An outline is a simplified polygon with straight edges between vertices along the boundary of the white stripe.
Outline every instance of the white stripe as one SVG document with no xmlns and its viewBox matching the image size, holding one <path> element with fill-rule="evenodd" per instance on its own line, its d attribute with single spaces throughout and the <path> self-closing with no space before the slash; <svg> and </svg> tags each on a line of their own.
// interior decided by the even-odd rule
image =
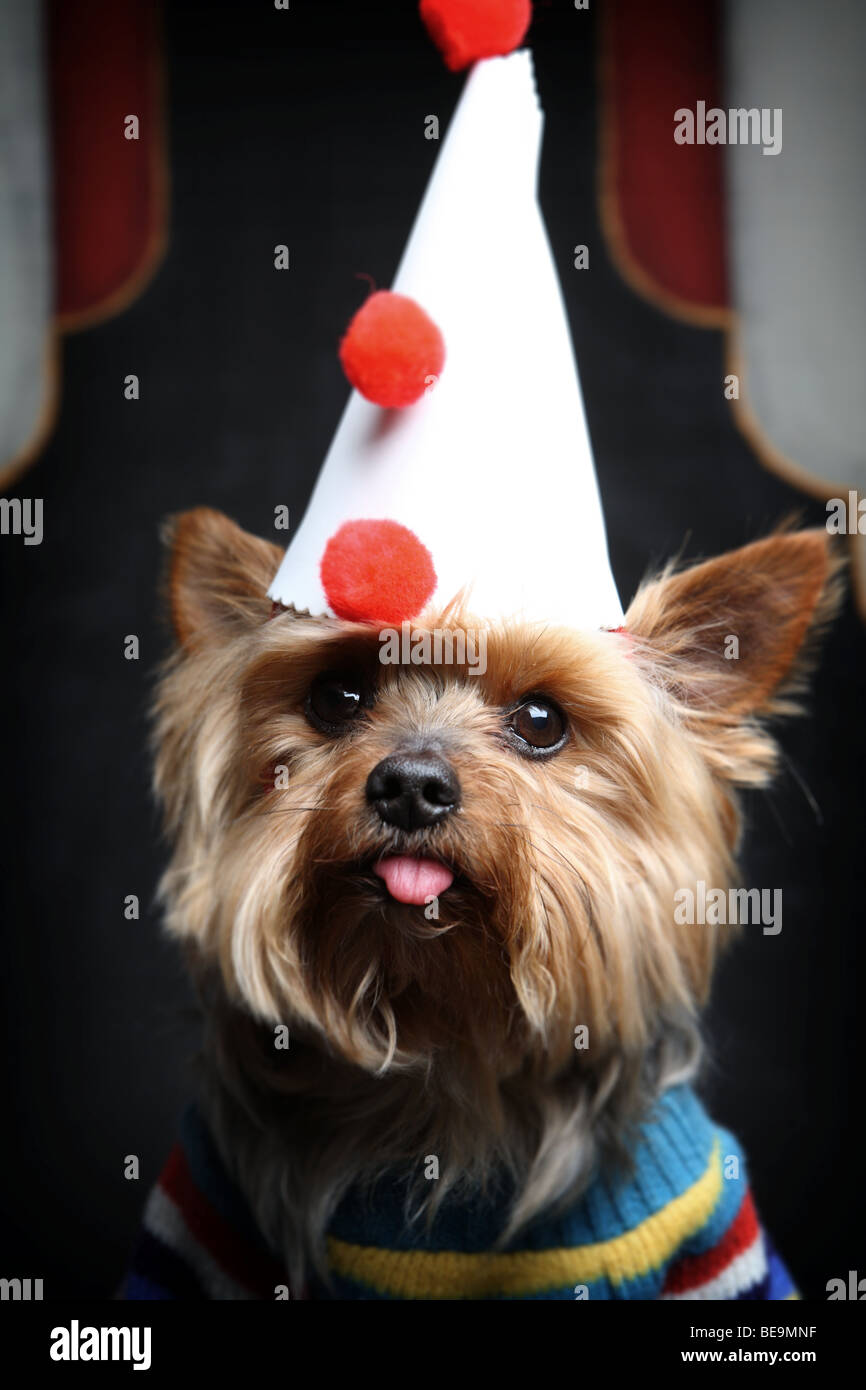
<svg viewBox="0 0 866 1390">
<path fill-rule="evenodd" d="M 724 1270 L 709 1281 L 683 1292 L 662 1294 L 662 1299 L 670 1301 L 711 1300 L 722 1301 L 736 1299 L 739 1294 L 754 1286 L 766 1276 L 768 1267 L 762 1234 L 759 1230 L 752 1245 L 731 1261 Z"/>
<path fill-rule="evenodd" d="M 176 1254 L 197 1276 L 204 1292 L 211 1300 L 255 1300 L 255 1295 L 230 1277 L 204 1247 L 196 1240 L 187 1227 L 181 1209 L 158 1184 L 151 1192 L 144 1211 L 143 1222 L 146 1229 Z"/>
</svg>

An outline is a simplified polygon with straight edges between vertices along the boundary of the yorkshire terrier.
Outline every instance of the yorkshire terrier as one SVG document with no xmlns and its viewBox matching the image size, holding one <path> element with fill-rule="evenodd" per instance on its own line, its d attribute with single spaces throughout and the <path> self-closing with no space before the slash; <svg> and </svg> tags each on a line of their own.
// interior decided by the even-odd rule
<svg viewBox="0 0 866 1390">
<path fill-rule="evenodd" d="M 689 569 L 672 565 L 640 587 L 619 630 L 584 631 L 502 622 L 486 628 L 486 666 L 383 663 L 378 628 L 279 608 L 265 596 L 282 552 L 208 509 L 186 512 L 169 526 L 169 604 L 177 646 L 159 680 L 155 722 L 156 783 L 174 853 L 161 888 L 169 932 L 184 943 L 205 1016 L 200 1124 L 211 1160 L 244 1208 L 248 1239 L 271 1260 L 262 1281 L 267 1297 L 791 1297 L 750 1203 L 735 1139 L 712 1125 L 690 1088 L 702 1056 L 699 1022 L 718 949 L 731 927 L 675 921 L 676 894 L 700 882 L 726 890 L 736 881 L 740 789 L 768 784 L 779 757 L 766 718 L 795 712 L 817 636 L 837 608 L 841 569 L 824 531 L 785 531 Z M 412 630 L 479 631 L 479 620 L 460 604 L 424 613 Z M 252 1279 L 210 1285 L 190 1255 L 206 1296 L 252 1296 Z"/>
</svg>

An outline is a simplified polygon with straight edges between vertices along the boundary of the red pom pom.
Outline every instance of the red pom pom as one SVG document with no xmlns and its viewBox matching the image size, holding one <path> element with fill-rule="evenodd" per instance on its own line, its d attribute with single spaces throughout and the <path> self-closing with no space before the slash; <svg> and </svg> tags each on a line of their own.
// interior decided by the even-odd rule
<svg viewBox="0 0 866 1390">
<path fill-rule="evenodd" d="M 437 581 L 430 552 L 410 529 L 392 520 L 357 520 L 344 523 L 327 542 L 320 567 L 322 585 L 329 604 L 338 617 L 350 621 L 396 625 L 418 615 L 433 594 Z"/>
<path fill-rule="evenodd" d="M 430 384 L 430 378 L 440 376 L 445 358 L 444 342 L 439 329 L 420 306 L 409 297 L 387 291 L 377 291 L 372 294 L 354 316 L 340 345 L 339 356 L 348 380 L 365 398 L 382 407 L 402 408 L 418 401 Z"/>
<path fill-rule="evenodd" d="M 453 71 L 461 70 L 477 60 L 507 54 L 519 46 L 527 31 L 532 18 L 531 0 L 420 0 L 420 13 L 431 37 L 441 52 L 447 67 Z"/>
</svg>

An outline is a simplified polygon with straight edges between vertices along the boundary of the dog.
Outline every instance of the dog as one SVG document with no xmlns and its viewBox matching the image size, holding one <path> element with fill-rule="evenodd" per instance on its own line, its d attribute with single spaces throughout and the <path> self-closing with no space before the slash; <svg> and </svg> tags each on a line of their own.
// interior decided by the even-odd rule
<svg viewBox="0 0 866 1390">
<path fill-rule="evenodd" d="M 484 675 L 458 664 L 383 664 L 378 628 L 274 607 L 265 595 L 282 553 L 214 511 L 197 508 L 169 524 L 167 596 L 176 647 L 159 677 L 154 720 L 155 784 L 173 854 L 160 888 L 168 932 L 183 945 L 204 1015 L 199 1119 L 213 1159 L 242 1201 L 277 1275 L 267 1297 L 740 1297 L 745 1286 L 716 1259 L 720 1207 L 733 1175 L 711 1178 L 708 1156 L 734 1165 L 727 1244 L 749 1264 L 750 1297 L 788 1297 L 793 1290 L 755 1217 L 735 1139 L 712 1125 L 690 1088 L 702 1060 L 700 1013 L 728 926 L 675 922 L 675 894 L 701 881 L 725 889 L 736 881 L 740 789 L 768 785 L 779 759 L 767 720 L 795 712 L 820 637 L 839 605 L 842 569 L 825 531 L 788 529 L 691 568 L 671 564 L 639 587 L 620 630 L 588 632 L 501 622 L 487 628 Z M 657 1169 L 686 1164 L 662 1191 L 667 1246 L 635 1255 L 639 1232 L 658 1232 L 658 1210 L 632 1210 L 648 1154 Z M 460 597 L 413 628 L 478 631 L 468 599 Z M 709 1205 L 704 1226 L 676 1216 L 700 1188 Z M 600 1183 L 613 1205 L 627 1214 L 599 1227 Z"/>
</svg>

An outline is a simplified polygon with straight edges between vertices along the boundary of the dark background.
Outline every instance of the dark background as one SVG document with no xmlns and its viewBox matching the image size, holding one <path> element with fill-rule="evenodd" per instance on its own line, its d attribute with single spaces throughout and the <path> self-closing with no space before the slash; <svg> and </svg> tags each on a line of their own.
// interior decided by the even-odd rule
<svg viewBox="0 0 866 1390">
<path fill-rule="evenodd" d="M 146 713 L 154 667 L 166 645 L 157 605 L 159 519 L 175 510 L 207 502 L 266 535 L 279 502 L 298 520 L 347 394 L 334 347 L 368 288 L 359 271 L 389 286 L 438 147 L 422 137 L 426 114 L 438 114 L 444 131 L 464 79 L 448 74 L 408 4 L 385 6 L 293 1 L 288 15 L 263 2 L 168 4 L 165 21 L 171 208 L 169 254 L 150 286 L 124 314 L 65 340 L 61 418 L 41 459 L 18 484 L 17 495 L 45 498 L 45 539 L 39 548 L 9 536 L 0 543 L 3 620 L 3 1020 L 2 1276 L 44 1277 L 46 1297 L 109 1294 L 116 1286 L 147 1190 L 164 1160 L 189 1088 L 196 1029 L 177 953 L 161 937 L 153 892 L 165 857 L 149 792 Z M 715 1114 L 744 1140 L 760 1209 L 806 1295 L 824 1296 L 825 1282 L 863 1264 L 862 1119 L 856 1090 L 866 1059 L 858 1008 L 862 967 L 864 631 L 849 600 L 816 676 L 811 718 L 783 729 L 787 772 L 770 795 L 750 800 L 742 883 L 783 889 L 784 929 L 777 938 L 750 929 L 720 969 L 708 1024 L 712 1055 L 707 1091 Z M 689 557 L 715 553 L 761 535 L 796 505 L 810 524 L 822 524 L 825 512 L 763 469 L 736 430 L 723 393 L 723 337 L 673 321 L 637 297 L 612 269 L 601 238 L 596 200 L 596 12 L 537 2 L 532 40 L 547 122 L 540 195 L 567 300 L 604 499 L 614 571 L 626 601 L 648 566 L 683 548 Z M 589 244 L 590 272 L 571 269 L 574 244 Z M 274 271 L 273 246 L 289 244 L 292 270 Z M 141 1181 L 123 1180 L 126 1154 L 141 1157 Z M 140 895 L 141 921 L 124 920 L 124 896 Z M 123 377 L 140 375 L 141 400 L 124 400 Z M 141 661 L 123 659 L 124 636 L 140 636 Z M 528 460 L 527 488 L 544 483 Z"/>
</svg>

